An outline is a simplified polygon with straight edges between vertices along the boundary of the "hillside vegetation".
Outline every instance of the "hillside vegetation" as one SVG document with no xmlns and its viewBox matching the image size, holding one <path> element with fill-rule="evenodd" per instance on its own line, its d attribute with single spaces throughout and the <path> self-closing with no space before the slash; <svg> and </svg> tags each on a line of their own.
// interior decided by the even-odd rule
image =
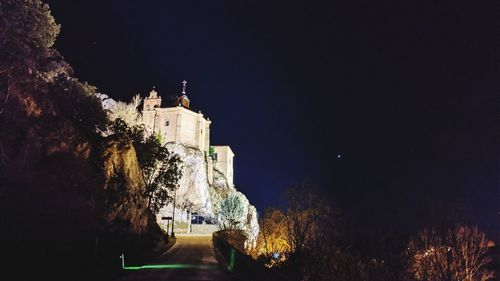
<svg viewBox="0 0 500 281">
<path fill-rule="evenodd" d="M 6 269 L 17 274 L 16 280 L 29 279 L 48 280 L 62 279 L 87 280 L 109 279 L 120 266 L 118 256 L 123 252 L 139 257 L 137 249 L 153 249 L 165 237 L 147 207 L 147 200 L 143 197 L 145 185 L 138 162 L 135 149 L 128 137 L 110 131 L 107 116 L 95 94 L 96 88 L 77 79 L 69 65 L 53 46 L 60 29 L 51 15 L 49 7 L 38 0 L 0 0 L 0 93 L 0 239 L 5 245 L 2 249 L 2 263 Z"/>
</svg>

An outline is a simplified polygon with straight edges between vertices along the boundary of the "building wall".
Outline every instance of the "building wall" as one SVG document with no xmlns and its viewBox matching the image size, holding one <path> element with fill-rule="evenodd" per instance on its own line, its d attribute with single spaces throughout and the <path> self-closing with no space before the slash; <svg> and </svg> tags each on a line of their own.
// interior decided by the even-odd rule
<svg viewBox="0 0 500 281">
<path fill-rule="evenodd" d="M 213 184 L 214 175 L 213 174 L 213 170 L 214 168 L 212 159 L 209 157 L 208 153 L 205 154 L 205 158 L 207 165 L 207 176 L 208 182 L 210 185 Z"/>
<path fill-rule="evenodd" d="M 207 122 L 205 122 L 205 130 L 204 137 L 205 135 L 204 143 L 205 151 L 208 151 L 210 146 L 210 127 L 211 121 L 207 119 Z"/>
<path fill-rule="evenodd" d="M 212 146 L 214 147 L 214 151 L 217 155 L 217 159 L 215 164 L 215 168 L 223 173 L 226 177 L 229 186 L 232 187 L 234 186 L 233 181 L 234 177 L 233 170 L 233 162 L 234 154 L 229 146 Z"/>
<path fill-rule="evenodd" d="M 162 138 L 163 144 L 173 142 L 179 143 L 197 148 L 204 152 L 209 168 L 207 174 L 209 183 L 213 182 L 213 166 L 224 174 L 227 180 L 229 186 L 233 187 L 233 162 L 234 154 L 229 146 L 214 146 L 215 153 L 217 153 L 218 158 L 214 165 L 208 158 L 208 153 L 210 145 L 210 128 L 211 120 L 204 118 L 203 114 L 194 112 L 182 106 L 161 108 L 161 97 L 153 90 L 148 98 L 144 99 L 143 120 L 148 134 L 160 134 Z"/>
<path fill-rule="evenodd" d="M 211 122 L 205 119 L 201 113 L 196 113 L 188 109 L 181 107 L 171 107 L 169 108 L 154 108 L 154 110 L 147 111 L 143 111 L 143 121 L 146 127 L 146 131 L 149 133 L 160 134 L 164 143 L 173 142 L 179 142 L 186 145 L 195 147 L 203 151 L 208 151 L 209 144 L 210 124 Z"/>
<path fill-rule="evenodd" d="M 161 98 L 159 97 L 154 97 L 152 98 L 148 98 L 144 99 L 144 109 L 147 110 L 152 110 L 155 108 L 159 108 L 161 105 Z"/>
</svg>

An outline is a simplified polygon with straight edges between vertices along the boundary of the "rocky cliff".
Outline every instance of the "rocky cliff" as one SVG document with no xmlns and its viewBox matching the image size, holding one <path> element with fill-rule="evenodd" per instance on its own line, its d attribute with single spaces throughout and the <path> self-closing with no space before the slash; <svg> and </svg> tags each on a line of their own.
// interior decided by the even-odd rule
<svg viewBox="0 0 500 281">
<path fill-rule="evenodd" d="M 179 155 L 183 163 L 183 174 L 176 195 L 176 220 L 180 220 L 189 223 L 186 212 L 195 213 L 200 215 L 218 218 L 221 203 L 229 194 L 239 192 L 233 187 L 229 187 L 227 180 L 221 172 L 213 168 L 207 161 L 212 161 L 207 157 L 198 149 L 175 143 L 168 143 L 166 145 L 170 152 Z M 258 234 L 258 230 L 257 213 L 255 207 L 251 205 L 243 194 L 246 221 L 243 224 L 243 229 L 249 238 L 248 245 L 252 245 Z M 172 204 L 161 209 L 157 217 L 157 221 L 165 230 L 168 222 L 161 220 L 161 217 L 172 216 Z M 209 168 L 213 169 L 212 173 L 208 173 Z M 213 178 L 209 181 L 209 175 Z"/>
<path fill-rule="evenodd" d="M 102 215 L 110 227 L 110 230 L 114 230 L 119 226 L 127 225 L 127 227 L 120 230 L 138 234 L 144 234 L 149 232 L 154 226 L 154 220 L 151 213 L 147 208 L 147 200 L 143 195 L 145 190 L 145 186 L 141 170 L 140 170 L 135 150 L 130 141 L 121 139 L 116 136 L 111 136 L 106 141 L 104 146 L 103 161 L 104 182 L 103 189 L 103 193 L 106 194 L 105 199 L 102 203 L 104 207 Z"/>
<path fill-rule="evenodd" d="M 176 195 L 176 203 L 180 208 L 188 210 L 193 213 L 213 215 L 212 206 L 209 191 L 207 167 L 204 154 L 198 149 L 185 146 L 181 144 L 170 143 L 165 145 L 170 152 L 179 155 L 183 163 L 182 176 L 179 182 L 179 188 Z"/>
</svg>

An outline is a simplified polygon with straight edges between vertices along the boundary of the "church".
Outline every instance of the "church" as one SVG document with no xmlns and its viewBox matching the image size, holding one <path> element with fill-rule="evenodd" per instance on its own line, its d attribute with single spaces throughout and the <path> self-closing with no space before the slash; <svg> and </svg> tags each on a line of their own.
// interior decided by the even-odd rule
<svg viewBox="0 0 500 281">
<path fill-rule="evenodd" d="M 221 146 L 211 146 L 210 141 L 210 126 L 211 122 L 209 118 L 205 118 L 201 112 L 195 112 L 190 109 L 190 101 L 186 93 L 186 87 L 187 81 L 182 81 L 182 91 L 180 95 L 171 100 L 167 106 L 162 107 L 162 98 L 154 88 L 144 100 L 142 115 L 147 134 L 152 134 L 159 135 L 163 144 L 172 143 L 177 143 L 200 150 L 204 155 L 209 166 L 208 173 L 208 180 L 211 185 L 212 179 L 212 165 L 226 177 L 229 187 L 234 187 L 233 178 L 233 162 L 234 154 L 229 146 L 225 145 Z"/>
</svg>

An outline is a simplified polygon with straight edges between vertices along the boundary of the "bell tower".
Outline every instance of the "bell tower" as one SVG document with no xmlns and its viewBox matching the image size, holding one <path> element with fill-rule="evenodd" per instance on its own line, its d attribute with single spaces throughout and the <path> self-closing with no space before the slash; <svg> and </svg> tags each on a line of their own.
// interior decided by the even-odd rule
<svg viewBox="0 0 500 281">
<path fill-rule="evenodd" d="M 161 98 L 155 90 L 155 89 L 154 85 L 153 88 L 149 95 L 149 97 L 144 98 L 143 111 L 151 111 L 155 109 L 153 108 L 159 108 L 161 105 Z"/>
<path fill-rule="evenodd" d="M 178 105 L 182 106 L 189 109 L 190 103 L 190 101 L 186 94 L 186 87 L 187 81 L 183 80 L 185 81 L 182 81 L 183 87 L 182 91 L 182 95 L 179 97 L 178 98 Z"/>
</svg>

